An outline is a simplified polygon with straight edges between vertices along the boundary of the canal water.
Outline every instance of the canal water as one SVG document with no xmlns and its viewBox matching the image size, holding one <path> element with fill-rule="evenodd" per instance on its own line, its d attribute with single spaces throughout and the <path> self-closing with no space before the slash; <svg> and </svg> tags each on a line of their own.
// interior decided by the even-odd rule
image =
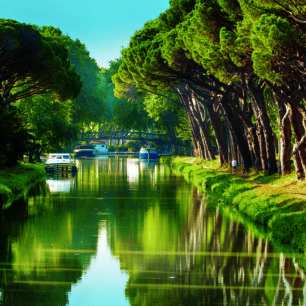
<svg viewBox="0 0 306 306">
<path fill-rule="evenodd" d="M 168 165 L 154 161 L 134 158 L 105 157 L 78 161 L 78 171 L 75 176 L 53 177 L 33 188 L 29 194 L 17 202 L 0 216 L 0 305 L 44 305 L 98 306 L 143 305 L 147 306 L 176 305 L 306 305 L 305 256 L 301 254 L 290 254 L 277 251 L 266 238 L 259 233 L 243 227 L 236 216 L 209 200 L 181 177 L 174 175 Z"/>
</svg>

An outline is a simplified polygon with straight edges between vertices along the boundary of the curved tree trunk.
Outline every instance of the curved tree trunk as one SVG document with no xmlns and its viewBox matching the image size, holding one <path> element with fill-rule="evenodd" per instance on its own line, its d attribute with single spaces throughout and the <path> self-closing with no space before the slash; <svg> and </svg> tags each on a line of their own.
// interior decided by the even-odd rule
<svg viewBox="0 0 306 306">
<path fill-rule="evenodd" d="M 249 95 L 252 100 L 252 104 L 254 109 L 254 114 L 259 121 L 257 134 L 258 132 L 259 143 L 261 147 L 261 151 L 262 165 L 264 170 L 268 170 L 270 175 L 277 172 L 277 167 L 275 151 L 274 140 L 274 136 L 271 125 L 270 119 L 267 112 L 265 101 L 264 102 L 263 88 L 257 87 L 255 87 L 253 80 L 249 80 L 247 84 Z M 263 134 L 265 140 L 260 140 L 261 136 L 261 131 Z M 262 126 L 262 132 L 260 128 L 259 124 Z"/>
<path fill-rule="evenodd" d="M 234 135 L 237 142 L 237 145 L 242 158 L 245 171 L 247 171 L 253 166 L 250 152 L 247 141 L 244 135 L 244 124 L 242 120 L 240 118 L 232 109 L 228 101 L 228 97 L 224 96 L 220 99 L 220 104 L 223 110 L 225 115 L 225 119 L 227 120 L 229 127 L 230 125 L 231 130 Z"/>
<path fill-rule="evenodd" d="M 220 162 L 221 166 L 222 166 L 229 163 L 228 156 L 228 151 L 224 137 L 222 130 L 222 125 L 220 116 L 219 111 L 215 111 L 213 107 L 213 103 L 211 99 L 205 101 L 205 106 L 209 115 L 210 119 L 215 135 L 217 145 L 218 149 Z"/>
<path fill-rule="evenodd" d="M 188 119 L 190 126 L 192 134 L 193 141 L 195 148 L 195 155 L 201 158 L 203 158 L 205 153 L 205 147 L 202 141 L 202 136 L 201 138 L 199 127 L 191 111 L 190 107 L 189 98 L 187 94 L 181 89 L 178 88 L 178 94 Z"/>
<path fill-rule="evenodd" d="M 293 149 L 293 158 L 295 166 L 297 173 L 298 180 L 304 180 L 306 176 L 306 130 L 304 127 L 303 123 L 303 119 L 304 119 L 301 113 L 292 105 L 290 105 L 291 110 L 290 115 L 290 119 L 295 135 L 295 143 Z"/>
<path fill-rule="evenodd" d="M 193 103 L 194 115 L 196 119 L 203 134 L 203 141 L 205 142 L 206 146 L 206 159 L 211 160 L 215 160 L 215 154 L 212 146 L 210 134 L 208 126 L 208 119 L 205 113 L 205 108 L 201 105 L 197 99 L 193 98 L 192 101 Z"/>
<path fill-rule="evenodd" d="M 258 136 L 258 129 L 255 127 L 252 126 L 248 128 L 247 137 L 248 143 L 250 150 L 250 152 L 254 167 L 255 167 L 256 171 L 260 171 L 263 170 L 261 157 L 262 157 L 260 145 L 261 137 L 260 131 Z"/>
<path fill-rule="evenodd" d="M 279 99 L 276 99 L 277 104 L 278 108 L 279 120 L 280 142 L 280 149 L 279 158 L 281 173 L 284 174 L 282 175 L 291 173 L 290 156 L 291 158 L 291 131 L 290 120 L 289 115 L 290 109 L 285 106 Z"/>
<path fill-rule="evenodd" d="M 294 94 L 294 90 L 289 91 L 289 95 L 283 93 L 287 93 L 288 90 L 282 88 L 282 89 L 269 83 L 268 84 L 273 91 L 277 100 L 280 100 L 280 103 L 284 103 L 288 111 L 287 112 L 289 116 L 291 124 L 293 128 L 295 135 L 295 143 L 293 151 L 293 158 L 295 166 L 295 170 L 297 175 L 297 180 L 305 180 L 306 176 L 306 111 L 304 106 L 299 102 L 302 98 L 299 94 Z"/>
</svg>

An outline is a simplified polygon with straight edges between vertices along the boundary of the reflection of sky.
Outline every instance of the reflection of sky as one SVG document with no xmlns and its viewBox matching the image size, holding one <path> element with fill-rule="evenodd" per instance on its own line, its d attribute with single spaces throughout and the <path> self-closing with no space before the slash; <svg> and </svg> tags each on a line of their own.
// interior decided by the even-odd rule
<svg viewBox="0 0 306 306">
<path fill-rule="evenodd" d="M 127 159 L 127 179 L 129 183 L 138 183 L 139 179 L 139 160 L 137 159 L 129 158 L 131 159 Z"/>
<path fill-rule="evenodd" d="M 95 306 L 114 306 L 129 305 L 129 303 L 125 296 L 125 287 L 128 280 L 128 275 L 121 272 L 119 259 L 113 257 L 107 243 L 107 233 L 106 229 L 103 225 L 100 229 L 99 236 L 97 253 L 96 258 L 92 260 L 90 266 L 86 272 L 86 277 L 84 278 L 77 284 L 72 287 L 69 297 L 69 301 L 68 305 L 75 306 L 82 306 L 86 305 Z"/>
</svg>

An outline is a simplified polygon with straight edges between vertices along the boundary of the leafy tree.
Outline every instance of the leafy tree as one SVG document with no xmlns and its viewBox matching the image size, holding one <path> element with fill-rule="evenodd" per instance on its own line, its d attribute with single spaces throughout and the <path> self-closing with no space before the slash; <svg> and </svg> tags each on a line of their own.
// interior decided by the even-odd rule
<svg viewBox="0 0 306 306">
<path fill-rule="evenodd" d="M 144 131 L 152 127 L 152 120 L 150 120 L 144 108 L 143 101 L 143 97 L 135 92 L 131 95 L 127 96 L 116 97 L 114 94 L 114 87 L 113 79 L 114 75 L 118 72 L 119 67 L 121 63 L 121 59 L 119 59 L 110 63 L 110 67 L 103 72 L 102 76 L 103 84 L 103 88 L 106 94 L 106 110 L 105 123 L 110 129 L 121 130 L 133 130 Z"/>
<path fill-rule="evenodd" d="M 35 96 L 26 98 L 17 104 L 18 110 L 23 121 L 23 125 L 31 136 L 31 140 L 28 145 L 28 149 L 30 160 L 34 154 L 38 161 L 42 151 L 49 152 L 56 152 L 62 150 L 63 147 L 67 147 L 77 138 L 79 130 L 78 126 L 72 123 L 71 108 L 72 100 L 67 100 L 63 102 L 55 100 L 51 95 L 46 95 L 42 96 Z"/>
<path fill-rule="evenodd" d="M 163 97 L 155 95 L 148 95 L 145 97 L 144 104 L 145 109 L 147 112 L 149 117 L 151 117 L 154 121 L 154 125 L 157 131 L 161 133 L 180 138 L 187 140 L 191 140 L 191 135 L 189 127 L 189 123 L 183 108 L 178 99 L 176 104 Z"/>
<path fill-rule="evenodd" d="M 30 138 L 23 126 L 22 120 L 18 115 L 16 108 L 11 104 L 4 108 L 2 104 L 0 107 L 0 130 L 2 131 L 0 135 L 0 141 L 1 145 L 0 152 L 0 168 L 13 166 L 17 160 L 22 160 L 24 152 L 26 152 L 27 148 L 28 142 Z"/>
<path fill-rule="evenodd" d="M 61 99 L 73 98 L 77 96 L 81 88 L 80 77 L 70 65 L 67 50 L 57 43 L 44 38 L 33 26 L 24 24 L 11 20 L 0 19 L 0 50 L 1 48 L 0 61 L 1 72 L 0 77 L 0 97 L 2 105 L 7 105 L 22 98 L 36 94 L 42 93 L 53 92 Z"/>
<path fill-rule="evenodd" d="M 31 138 L 25 130 L 15 107 L 12 103 L 30 96 L 41 94 L 52 93 L 57 99 L 62 101 L 71 98 L 75 98 L 79 93 L 81 86 L 80 77 L 70 65 L 67 49 L 57 42 L 52 41 L 41 35 L 39 31 L 33 26 L 24 24 L 13 20 L 0 19 L 0 65 L 1 69 L 0 78 L 0 114 L 3 127 L 2 129 L 0 154 L 2 158 L 2 166 L 9 166 L 17 162 L 26 150 L 26 146 Z"/>
<path fill-rule="evenodd" d="M 90 55 L 86 48 L 86 46 L 77 39 L 73 40 L 67 35 L 63 35 L 60 29 L 49 26 L 43 26 L 40 30 L 43 36 L 54 42 L 63 45 L 68 51 L 68 57 L 71 63 L 71 65 L 77 72 L 80 75 L 82 83 L 82 88 L 78 96 L 73 101 L 73 110 L 72 115 L 74 123 L 80 123 L 86 126 L 92 125 L 92 122 L 96 123 L 100 123 L 103 119 L 105 109 L 103 88 L 101 82 L 101 76 L 100 69 L 96 62 Z"/>
</svg>

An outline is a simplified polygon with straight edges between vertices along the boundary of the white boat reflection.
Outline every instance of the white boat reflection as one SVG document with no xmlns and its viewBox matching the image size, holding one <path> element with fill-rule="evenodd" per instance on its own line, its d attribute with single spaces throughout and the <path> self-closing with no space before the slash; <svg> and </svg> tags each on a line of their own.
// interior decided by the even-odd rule
<svg viewBox="0 0 306 306">
<path fill-rule="evenodd" d="M 129 183 L 132 183 L 137 184 L 139 181 L 139 160 L 134 158 L 128 158 L 127 161 L 127 179 Z"/>
<path fill-rule="evenodd" d="M 62 192 L 66 193 L 71 191 L 75 187 L 75 183 L 76 179 L 75 175 L 71 175 L 68 177 L 69 176 L 58 178 L 60 177 L 52 177 L 46 180 L 46 182 L 48 186 L 51 193 L 57 193 Z"/>
</svg>

